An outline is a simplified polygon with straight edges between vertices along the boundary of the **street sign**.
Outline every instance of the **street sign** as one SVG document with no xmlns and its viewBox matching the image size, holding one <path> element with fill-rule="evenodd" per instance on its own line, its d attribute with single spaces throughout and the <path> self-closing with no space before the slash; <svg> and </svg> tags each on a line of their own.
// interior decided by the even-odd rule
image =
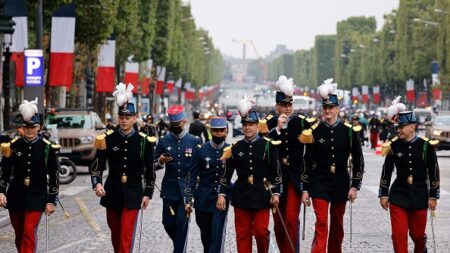
<svg viewBox="0 0 450 253">
<path fill-rule="evenodd" d="M 25 86 L 43 86 L 44 82 L 43 78 L 44 68 L 43 50 L 37 49 L 26 49 L 28 50 L 24 50 L 25 59 Z"/>
</svg>

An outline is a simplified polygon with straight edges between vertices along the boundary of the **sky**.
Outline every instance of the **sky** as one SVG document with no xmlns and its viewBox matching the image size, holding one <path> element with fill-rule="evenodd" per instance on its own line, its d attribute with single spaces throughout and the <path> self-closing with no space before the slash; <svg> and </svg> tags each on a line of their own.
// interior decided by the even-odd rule
<svg viewBox="0 0 450 253">
<path fill-rule="evenodd" d="M 315 35 L 330 34 L 336 34 L 336 23 L 351 16 L 376 16 L 378 30 L 382 27 L 384 14 L 398 8 L 399 0 L 183 0 L 191 5 L 191 11 L 197 26 L 208 30 L 214 44 L 223 54 L 242 58 L 242 44 L 232 40 L 252 40 L 259 55 L 265 57 L 279 44 L 285 44 L 290 50 L 309 49 L 314 46 Z M 254 51 L 249 45 L 247 51 L 247 58 L 256 58 Z"/>
</svg>

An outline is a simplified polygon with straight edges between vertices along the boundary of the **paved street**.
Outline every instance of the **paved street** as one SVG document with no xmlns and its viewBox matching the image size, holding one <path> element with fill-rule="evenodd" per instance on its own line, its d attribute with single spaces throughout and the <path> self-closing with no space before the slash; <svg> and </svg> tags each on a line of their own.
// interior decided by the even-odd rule
<svg viewBox="0 0 450 253">
<path fill-rule="evenodd" d="M 74 252 L 112 252 L 112 247 L 109 240 L 109 230 L 106 224 L 105 209 L 99 205 L 99 200 L 91 190 L 89 178 L 86 174 L 82 174 L 72 183 L 61 187 L 63 197 L 62 203 L 70 214 L 71 218 L 65 219 L 61 209 L 49 218 L 49 251 L 69 253 Z M 350 224 L 348 207 L 345 217 L 345 229 L 344 252 L 392 252 L 390 234 L 388 213 L 379 206 L 377 196 L 378 182 L 383 159 L 372 151 L 365 149 L 366 171 L 363 183 L 363 187 L 359 194 L 357 202 L 353 206 L 353 229 L 352 243 L 350 243 Z M 439 203 L 437 215 L 434 219 L 436 247 L 436 252 L 448 252 L 450 245 L 450 152 L 442 150 L 439 154 L 439 161 L 441 168 L 441 199 Z M 141 248 L 141 252 L 171 252 L 171 243 L 161 224 L 161 216 L 162 202 L 157 191 L 149 209 L 144 212 Z M 0 247 L 2 252 L 15 252 L 13 229 L 9 224 L 6 211 L 0 210 L 0 236 Z M 195 223 L 195 217 L 191 217 L 188 252 L 202 252 L 198 228 Z M 312 209 L 308 208 L 306 222 L 306 240 L 301 242 L 301 252 L 309 252 L 313 234 L 313 224 L 314 220 Z M 225 252 L 236 252 L 234 225 L 234 216 L 231 208 L 228 219 L 226 245 Z M 45 217 L 43 217 L 39 229 L 39 239 L 38 252 L 45 252 Z M 427 227 L 429 252 L 433 252 L 431 227 L 429 222 Z M 272 239 L 271 252 L 278 252 Z M 162 171 L 157 173 L 159 186 L 162 178 Z M 135 247 L 136 253 L 138 248 L 138 224 Z M 86 172 L 86 167 L 80 170 Z M 272 233 L 271 238 L 275 239 Z"/>
</svg>

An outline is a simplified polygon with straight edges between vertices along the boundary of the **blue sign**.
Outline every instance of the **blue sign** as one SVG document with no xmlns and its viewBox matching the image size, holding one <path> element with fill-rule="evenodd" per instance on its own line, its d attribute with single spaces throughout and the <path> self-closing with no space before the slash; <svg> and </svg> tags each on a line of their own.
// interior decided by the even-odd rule
<svg viewBox="0 0 450 253">
<path fill-rule="evenodd" d="M 43 86 L 44 84 L 44 80 L 43 76 L 44 72 L 44 67 L 43 50 L 37 49 L 29 49 L 24 51 L 25 59 L 25 86 Z"/>
</svg>

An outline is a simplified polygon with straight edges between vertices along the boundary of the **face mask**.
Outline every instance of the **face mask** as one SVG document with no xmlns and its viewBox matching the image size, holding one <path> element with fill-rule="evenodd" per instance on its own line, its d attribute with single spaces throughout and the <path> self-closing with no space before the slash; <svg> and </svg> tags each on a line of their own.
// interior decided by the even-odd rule
<svg viewBox="0 0 450 253">
<path fill-rule="evenodd" d="M 215 144 L 219 144 L 225 141 L 225 137 L 220 137 L 212 136 L 212 140 Z"/>
<path fill-rule="evenodd" d="M 177 135 L 181 134 L 183 129 L 180 127 L 171 127 L 170 130 L 173 134 Z"/>
</svg>

